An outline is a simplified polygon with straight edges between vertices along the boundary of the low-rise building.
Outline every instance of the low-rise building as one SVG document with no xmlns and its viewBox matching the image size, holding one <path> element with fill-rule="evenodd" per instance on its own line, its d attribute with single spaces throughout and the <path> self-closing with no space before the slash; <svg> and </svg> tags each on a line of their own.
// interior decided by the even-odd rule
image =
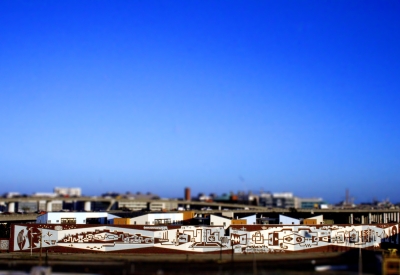
<svg viewBox="0 0 400 275">
<path fill-rule="evenodd" d="M 136 217 L 132 218 L 131 217 L 130 224 L 137 225 L 180 225 L 186 223 L 184 222 L 190 223 L 190 220 L 194 218 L 194 212 L 192 211 L 184 211 L 180 212 L 158 213 L 150 213 Z"/>
<path fill-rule="evenodd" d="M 118 208 L 121 209 L 127 209 L 131 211 L 140 211 L 144 210 L 151 211 L 161 211 L 165 210 L 169 211 L 178 208 L 178 203 L 174 201 L 154 201 L 148 202 L 144 201 L 140 201 L 133 199 L 129 200 L 124 200 L 118 201 Z"/>
<path fill-rule="evenodd" d="M 106 212 L 51 212 L 47 213 L 41 215 L 36 218 L 36 223 L 43 224 L 113 224 L 113 219 L 120 217 L 113 215 Z"/>
<path fill-rule="evenodd" d="M 295 207 L 297 208 L 306 209 L 317 209 L 321 208 L 321 205 L 326 205 L 326 202 L 321 198 L 297 198 Z"/>
<path fill-rule="evenodd" d="M 249 225 L 256 224 L 256 215 L 244 216 L 235 216 L 233 212 L 225 212 L 221 215 L 210 214 L 210 224 L 208 225 L 215 226 L 223 226 L 225 230 L 226 229 L 231 225 L 236 224 L 244 224 Z"/>
<path fill-rule="evenodd" d="M 319 215 L 317 216 L 311 217 L 303 220 L 303 224 L 311 225 L 315 225 L 324 224 L 323 215 Z"/>
</svg>

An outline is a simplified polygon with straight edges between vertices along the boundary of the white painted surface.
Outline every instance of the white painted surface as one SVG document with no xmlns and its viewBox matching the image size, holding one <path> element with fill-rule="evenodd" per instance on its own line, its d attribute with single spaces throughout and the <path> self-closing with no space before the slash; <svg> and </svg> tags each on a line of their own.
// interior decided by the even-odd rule
<svg viewBox="0 0 400 275">
<path fill-rule="evenodd" d="M 219 216 L 210 214 L 210 225 L 215 226 L 223 226 L 225 230 L 226 229 L 231 225 L 231 219 L 229 218 Z"/>
<path fill-rule="evenodd" d="M 282 215 L 279 215 L 279 223 L 283 225 L 290 225 L 295 224 L 293 225 L 298 225 L 300 224 L 300 220 L 298 219 L 296 219 Z"/>
<path fill-rule="evenodd" d="M 52 213 L 48 213 L 38 216 L 36 222 L 36 223 L 45 224 L 61 224 L 61 219 L 70 218 L 75 218 L 76 220 L 76 224 L 86 224 L 86 220 L 89 218 L 99 218 L 102 224 L 106 223 L 106 219 L 110 224 L 114 218 L 118 218 L 118 216 L 113 215 L 106 212 L 50 212 Z"/>
</svg>

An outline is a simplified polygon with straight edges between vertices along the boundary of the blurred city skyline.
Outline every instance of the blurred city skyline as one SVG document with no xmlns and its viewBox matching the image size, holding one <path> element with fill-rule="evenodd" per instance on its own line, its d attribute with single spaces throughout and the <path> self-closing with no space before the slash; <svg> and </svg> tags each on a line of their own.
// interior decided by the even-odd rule
<svg viewBox="0 0 400 275">
<path fill-rule="evenodd" d="M 259 190 L 231 190 L 220 193 L 209 191 L 198 191 L 196 188 L 194 193 L 191 187 L 186 187 L 182 190 L 175 192 L 175 195 L 169 196 L 164 196 L 158 193 L 147 191 L 138 190 L 134 191 L 130 190 L 122 191 L 109 190 L 102 193 L 85 193 L 80 187 L 76 186 L 74 187 L 58 186 L 50 190 L 36 191 L 31 193 L 11 191 L 9 190 L 3 191 L 0 195 L 7 198 L 32 197 L 56 197 L 62 194 L 74 194 L 74 197 L 125 197 L 164 199 L 173 199 L 184 200 L 190 198 L 190 199 L 199 200 L 212 201 L 216 198 L 223 200 L 231 198 L 227 200 L 252 200 L 253 197 L 261 197 L 266 195 L 278 198 L 296 198 L 305 200 L 309 199 L 314 200 L 314 199 L 323 204 L 337 206 L 343 205 L 347 206 L 363 204 L 372 204 L 399 205 L 400 201 L 394 201 L 387 197 L 383 198 L 375 197 L 368 199 L 357 199 L 349 189 L 346 189 L 342 197 L 336 198 L 330 201 L 321 196 L 304 196 L 288 191 L 283 192 L 278 190 L 274 191 L 261 189 Z"/>
</svg>

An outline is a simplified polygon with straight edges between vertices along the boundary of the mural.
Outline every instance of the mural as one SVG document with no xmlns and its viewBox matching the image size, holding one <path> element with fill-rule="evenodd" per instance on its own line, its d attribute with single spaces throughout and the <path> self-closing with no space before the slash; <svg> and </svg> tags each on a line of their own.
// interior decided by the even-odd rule
<svg viewBox="0 0 400 275">
<path fill-rule="evenodd" d="M 379 247 L 384 242 L 399 245 L 398 224 L 360 225 L 234 225 L 230 226 L 230 235 L 225 235 L 224 227 L 188 226 L 179 226 L 97 225 L 76 225 L 24 224 L 22 225 L 13 225 L 10 251 L 30 251 L 42 248 L 57 252 L 70 251 L 127 252 L 131 253 L 140 252 L 147 248 L 146 252 L 156 251 L 156 249 L 166 249 L 172 253 L 180 253 L 199 252 L 208 253 L 226 251 L 238 253 L 271 253 L 294 252 L 312 250 L 331 251 L 333 246 L 346 249 L 358 247 L 367 248 Z"/>
<path fill-rule="evenodd" d="M 235 253 L 263 253 L 286 252 L 296 252 L 310 250 L 331 251 L 332 247 L 339 248 L 370 248 L 379 247 L 382 243 L 386 242 L 399 245 L 398 232 L 398 224 L 382 224 L 380 225 L 324 225 L 312 226 L 308 225 L 280 226 L 272 225 L 266 226 L 258 225 L 241 227 L 235 226 L 231 226 L 231 238 Z"/>
<path fill-rule="evenodd" d="M 182 226 L 171 228 L 164 226 L 148 226 L 122 227 L 106 225 L 92 226 L 60 225 L 29 224 L 25 225 L 14 225 L 14 251 L 30 251 L 31 249 L 50 248 L 55 251 L 64 251 L 69 248 L 103 252 L 108 252 L 157 247 L 179 251 L 204 252 L 220 251 L 221 248 L 227 249 L 229 241 L 224 235 L 225 231 L 223 227 L 206 227 Z"/>
</svg>

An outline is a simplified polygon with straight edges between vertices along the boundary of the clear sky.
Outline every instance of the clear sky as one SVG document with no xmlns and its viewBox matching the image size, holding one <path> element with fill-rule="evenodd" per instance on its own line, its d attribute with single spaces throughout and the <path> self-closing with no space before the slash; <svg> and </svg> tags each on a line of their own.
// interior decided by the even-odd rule
<svg viewBox="0 0 400 275">
<path fill-rule="evenodd" d="M 344 200 L 346 187 L 357 202 L 388 198 L 393 202 L 400 202 L 400 1 L 345 0 L 283 1 L 186 0 L 182 1 L 100 1 L 32 1 L 2 0 L 0 4 L 0 192 L 52 192 L 54 186 L 81 187 L 84 195 L 98 195 L 105 192 L 151 192 L 164 197 L 183 197 L 184 187 L 191 187 L 193 195 L 201 192 L 218 194 L 241 191 L 291 192 L 301 197 L 322 197 L 332 204 Z"/>
</svg>

